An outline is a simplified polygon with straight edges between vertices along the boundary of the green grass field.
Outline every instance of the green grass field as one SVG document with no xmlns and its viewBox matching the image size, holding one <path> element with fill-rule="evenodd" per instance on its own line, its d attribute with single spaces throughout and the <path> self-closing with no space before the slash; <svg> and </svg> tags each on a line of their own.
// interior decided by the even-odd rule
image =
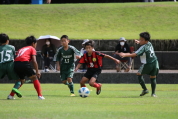
<svg viewBox="0 0 178 119">
<path fill-rule="evenodd" d="M 37 37 L 48 34 L 55 35 L 59 37 L 64 34 L 68 34 L 71 39 L 87 39 L 85 38 L 94 39 L 117 39 L 123 36 L 129 39 L 133 39 L 138 38 L 138 34 L 143 31 L 148 31 L 152 34 L 152 39 L 177 39 L 178 23 L 177 21 L 178 17 L 178 3 L 172 2 L 157 2 L 153 3 L 119 3 L 97 4 L 67 4 L 33 5 L 0 5 L 0 32 L 4 32 L 8 34 L 11 39 L 23 39 L 29 35 L 34 35 Z"/>
<path fill-rule="evenodd" d="M 6 98 L 13 85 L 14 84 L 0 84 L 0 119 L 177 119 L 178 109 L 178 84 L 157 84 L 157 95 L 160 97 L 154 98 L 149 94 L 143 97 L 138 96 L 141 92 L 139 84 L 103 84 L 102 92 L 98 97 L 95 93 L 95 89 L 88 86 L 91 91 L 90 97 L 82 98 L 78 96 L 74 97 L 69 97 L 69 92 L 66 85 L 60 84 L 42 84 L 43 93 L 46 99 L 44 100 L 38 100 L 34 89 L 32 84 L 25 84 L 20 90 L 23 95 L 23 98 L 14 100 L 7 100 Z M 75 87 L 77 95 L 77 89 L 79 89 L 79 85 L 76 83 Z M 150 87 L 150 84 L 147 84 L 147 87 Z"/>
</svg>

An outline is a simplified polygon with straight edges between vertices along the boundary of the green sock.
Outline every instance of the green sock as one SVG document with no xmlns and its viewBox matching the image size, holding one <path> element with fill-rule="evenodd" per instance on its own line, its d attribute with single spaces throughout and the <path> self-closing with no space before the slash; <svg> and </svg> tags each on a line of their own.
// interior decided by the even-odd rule
<svg viewBox="0 0 178 119">
<path fill-rule="evenodd" d="M 21 81 L 19 81 L 15 83 L 14 87 L 15 89 L 19 89 L 20 85 L 21 85 Z"/>
<path fill-rule="evenodd" d="M 156 84 L 156 78 L 150 78 L 151 82 L 152 94 L 155 94 Z"/>
<path fill-rule="evenodd" d="M 70 92 L 74 94 L 74 87 L 73 82 L 69 82 L 71 83 L 68 83 L 68 86 L 70 90 Z"/>
<path fill-rule="evenodd" d="M 138 75 L 138 79 L 141 86 L 143 90 L 147 90 L 144 79 L 142 75 Z"/>
</svg>

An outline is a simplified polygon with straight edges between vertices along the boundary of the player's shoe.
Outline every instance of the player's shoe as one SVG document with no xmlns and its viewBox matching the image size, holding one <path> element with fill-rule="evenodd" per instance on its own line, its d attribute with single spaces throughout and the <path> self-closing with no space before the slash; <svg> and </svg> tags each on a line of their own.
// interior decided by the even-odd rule
<svg viewBox="0 0 178 119">
<path fill-rule="evenodd" d="M 102 84 L 98 83 L 99 87 L 96 89 L 96 93 L 98 96 L 101 92 L 101 90 Z"/>
<path fill-rule="evenodd" d="M 151 97 L 157 97 L 157 95 L 156 94 L 152 94 Z"/>
<path fill-rule="evenodd" d="M 40 100 L 44 100 L 45 98 L 42 96 L 38 96 L 39 101 Z"/>
<path fill-rule="evenodd" d="M 14 92 L 20 99 L 22 96 L 22 94 L 17 90 L 19 89 L 13 88 L 12 87 L 12 92 Z"/>
<path fill-rule="evenodd" d="M 8 95 L 7 99 L 10 100 L 14 100 L 15 99 L 14 96 Z"/>
<path fill-rule="evenodd" d="M 140 96 L 144 96 L 144 95 L 149 93 L 149 91 L 147 90 L 143 90 L 141 94 L 140 95 Z"/>
<path fill-rule="evenodd" d="M 70 96 L 73 97 L 76 95 L 73 93 L 72 92 Z"/>
</svg>

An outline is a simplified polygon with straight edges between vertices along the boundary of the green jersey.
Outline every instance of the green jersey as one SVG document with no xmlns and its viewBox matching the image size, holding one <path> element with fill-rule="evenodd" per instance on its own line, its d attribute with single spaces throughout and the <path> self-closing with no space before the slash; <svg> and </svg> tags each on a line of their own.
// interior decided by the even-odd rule
<svg viewBox="0 0 178 119">
<path fill-rule="evenodd" d="M 154 49 L 151 43 L 149 41 L 147 44 L 143 45 L 135 52 L 137 55 L 138 56 L 140 56 L 141 63 L 146 64 L 154 62 L 156 59 L 157 61 L 157 58 L 155 54 Z"/>
<path fill-rule="evenodd" d="M 0 63 L 4 63 L 9 62 L 14 60 L 15 52 L 15 47 L 11 45 L 1 45 L 0 48 Z"/>
<path fill-rule="evenodd" d="M 54 57 L 54 61 L 60 61 L 61 65 L 71 65 L 72 66 L 73 65 L 74 66 L 75 59 L 75 55 L 81 56 L 83 55 L 79 52 L 81 51 L 79 51 L 73 46 L 69 45 L 67 50 L 63 50 L 65 49 L 62 47 L 59 48 L 56 53 Z"/>
</svg>

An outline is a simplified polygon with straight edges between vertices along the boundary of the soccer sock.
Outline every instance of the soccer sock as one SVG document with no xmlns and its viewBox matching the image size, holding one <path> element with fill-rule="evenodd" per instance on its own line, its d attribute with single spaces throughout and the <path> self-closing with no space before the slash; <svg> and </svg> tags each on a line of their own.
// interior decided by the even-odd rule
<svg viewBox="0 0 178 119">
<path fill-rule="evenodd" d="M 14 88 L 19 89 L 20 88 L 22 84 L 21 85 L 21 81 L 19 81 L 15 83 Z M 10 95 L 13 96 L 15 95 L 15 93 L 11 91 Z"/>
<path fill-rule="evenodd" d="M 73 82 L 69 82 L 71 83 L 68 83 L 68 87 L 69 87 L 71 93 L 74 93 L 74 86 Z"/>
<path fill-rule="evenodd" d="M 80 83 L 81 87 L 86 87 L 86 85 L 85 84 L 81 84 Z"/>
<path fill-rule="evenodd" d="M 98 88 L 100 85 L 98 83 L 94 83 L 93 87 Z"/>
<path fill-rule="evenodd" d="M 141 86 L 143 90 L 147 90 L 144 79 L 142 75 L 138 75 L 138 79 Z"/>
<path fill-rule="evenodd" d="M 40 83 L 39 80 L 37 80 L 37 79 L 33 81 L 34 86 L 38 94 L 38 96 L 42 96 Z"/>
<path fill-rule="evenodd" d="M 14 88 L 19 89 L 19 88 L 21 85 L 21 81 L 19 81 L 15 83 Z"/>
<path fill-rule="evenodd" d="M 152 94 L 155 94 L 156 84 L 156 78 L 150 78 L 151 82 Z"/>
</svg>

